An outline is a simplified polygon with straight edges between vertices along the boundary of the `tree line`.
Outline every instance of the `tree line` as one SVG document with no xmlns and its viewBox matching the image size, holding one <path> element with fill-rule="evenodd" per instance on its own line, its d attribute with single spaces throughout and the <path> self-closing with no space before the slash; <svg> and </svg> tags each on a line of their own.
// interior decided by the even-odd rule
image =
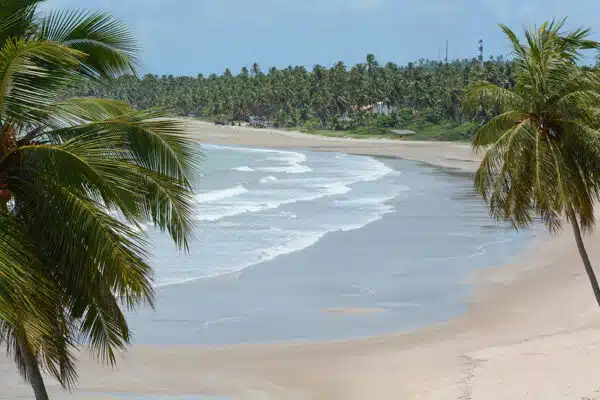
<svg viewBox="0 0 600 400">
<path fill-rule="evenodd" d="M 494 109 L 482 109 L 469 115 L 465 114 L 460 103 L 461 94 L 469 83 L 483 80 L 508 89 L 514 88 L 514 64 L 509 60 L 492 57 L 482 65 L 478 59 L 457 60 L 447 63 L 423 59 L 405 66 L 399 66 L 390 62 L 382 66 L 373 54 L 369 54 L 363 63 L 348 67 L 341 61 L 329 68 L 318 65 L 309 70 L 301 66 L 290 66 L 284 69 L 271 68 L 265 73 L 256 62 L 249 68 L 245 67 L 235 76 L 229 68 L 222 75 L 213 74 L 206 76 L 200 73 L 197 77 L 148 74 L 139 79 L 130 75 L 99 84 L 86 83 L 68 94 L 75 96 L 105 97 L 123 100 L 140 109 L 155 107 L 167 108 L 179 115 L 194 116 L 233 122 L 248 121 L 251 116 L 261 117 L 280 127 L 302 126 L 311 121 L 318 127 L 340 130 L 352 129 L 374 122 L 386 127 L 399 126 L 419 119 L 433 123 L 448 122 L 459 124 L 474 117 L 487 121 Z M 369 107 L 378 103 L 392 114 L 375 118 Z"/>
</svg>

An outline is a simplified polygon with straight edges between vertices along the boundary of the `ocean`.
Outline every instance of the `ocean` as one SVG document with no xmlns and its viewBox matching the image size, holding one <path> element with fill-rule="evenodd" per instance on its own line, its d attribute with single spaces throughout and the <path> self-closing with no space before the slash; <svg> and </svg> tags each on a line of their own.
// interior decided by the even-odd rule
<svg viewBox="0 0 600 400">
<path fill-rule="evenodd" d="M 202 148 L 202 176 L 195 183 L 196 227 L 189 254 L 178 253 L 166 236 L 147 230 L 152 243 L 151 262 L 154 268 L 158 295 L 156 311 L 143 309 L 129 315 L 136 342 L 155 344 L 209 344 L 254 343 L 294 340 L 330 340 L 355 338 L 415 328 L 444 320 L 465 311 L 471 288 L 469 278 L 476 269 L 505 264 L 528 244 L 539 229 L 516 232 L 509 225 L 492 222 L 484 202 L 473 192 L 471 175 L 409 161 L 330 153 L 255 149 L 206 145 Z"/>
</svg>

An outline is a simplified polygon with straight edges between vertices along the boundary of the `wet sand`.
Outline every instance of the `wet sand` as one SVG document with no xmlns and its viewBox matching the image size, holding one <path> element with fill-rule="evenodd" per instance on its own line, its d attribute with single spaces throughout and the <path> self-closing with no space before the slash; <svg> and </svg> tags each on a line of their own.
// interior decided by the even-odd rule
<svg viewBox="0 0 600 400">
<path fill-rule="evenodd" d="M 600 398 L 600 311 L 594 300 L 569 227 L 565 225 L 565 232 L 557 237 L 544 236 L 509 265 L 484 271 L 473 277 L 474 289 L 468 312 L 447 322 L 421 330 L 358 340 L 312 343 L 294 343 L 213 347 L 191 346 L 134 346 L 124 356 L 116 370 L 104 369 L 83 357 L 81 364 L 80 391 L 71 396 L 61 395 L 54 398 L 92 398 L 83 392 L 126 393 L 178 396 L 200 394 L 249 399 L 502 399 L 563 399 Z M 467 146 L 443 143 L 392 142 L 375 140 L 362 141 L 323 138 L 292 133 L 278 133 L 189 123 L 190 130 L 203 142 L 261 147 L 304 148 L 316 150 L 402 157 L 448 167 L 473 171 L 478 159 Z M 11 363 L 0 359 L 0 399 L 31 395 L 27 386 L 18 385 Z M 600 263 L 599 234 L 586 239 L 592 263 Z M 330 312 L 367 314 L 377 310 L 324 310 Z"/>
</svg>

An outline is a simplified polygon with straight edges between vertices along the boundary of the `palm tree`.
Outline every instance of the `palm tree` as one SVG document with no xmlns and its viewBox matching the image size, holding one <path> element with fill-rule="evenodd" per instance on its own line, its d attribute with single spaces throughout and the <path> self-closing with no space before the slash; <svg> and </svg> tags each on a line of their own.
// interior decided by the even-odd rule
<svg viewBox="0 0 600 400">
<path fill-rule="evenodd" d="M 476 60 L 456 60 L 447 65 L 435 61 L 421 60 L 410 68 L 396 66 L 392 63 L 380 65 L 374 55 L 366 56 L 366 61 L 348 68 L 340 61 L 329 68 L 321 67 L 316 70 L 318 77 L 301 66 L 289 66 L 280 70 L 271 67 L 265 75 L 257 64 L 242 68 L 238 75 L 231 75 L 231 69 L 220 75 L 212 74 L 208 77 L 199 75 L 196 79 L 149 75 L 139 82 L 131 76 L 122 76 L 108 84 L 94 85 L 86 84 L 71 93 L 81 95 L 114 98 L 126 101 L 135 106 L 144 109 L 154 106 L 166 107 L 182 114 L 192 113 L 207 116 L 233 117 L 237 114 L 249 114 L 274 118 L 280 123 L 302 126 L 311 118 L 323 116 L 322 126 L 340 126 L 331 122 L 341 114 L 353 115 L 354 122 L 344 126 L 349 129 L 371 122 L 362 108 L 382 101 L 388 106 L 400 110 L 412 108 L 412 117 L 407 114 L 404 123 L 417 122 L 435 115 L 439 122 L 461 123 L 463 119 L 460 111 L 459 96 L 468 83 L 475 80 L 485 80 L 512 89 L 514 81 L 511 61 L 496 58 L 482 69 Z M 476 119 L 485 123 L 498 112 L 494 108 L 481 108 Z M 234 92 L 243 92 L 244 112 L 238 113 L 235 109 L 240 108 Z M 321 93 L 320 98 L 310 101 L 313 93 Z"/>
<path fill-rule="evenodd" d="M 257 77 L 261 75 L 261 70 L 259 65 L 255 62 L 256 63 L 253 63 L 251 70 L 252 71 L 252 75 L 253 77 Z"/>
<path fill-rule="evenodd" d="M 106 14 L 75 11 L 40 14 L 36 7 L 39 1 L 7 0 L 0 14 L 0 222 L 0 341 L 4 343 L 22 375 L 32 386 L 36 399 L 48 399 L 42 375 L 43 370 L 51 374 L 67 389 L 76 381 L 74 351 L 83 345 L 104 362 L 115 363 L 115 351 L 129 344 L 130 334 L 122 307 L 133 309 L 142 303 L 153 305 L 152 270 L 147 261 L 147 243 L 140 224 L 150 223 L 169 234 L 179 247 L 187 248 L 191 225 L 191 192 L 189 180 L 194 172 L 192 143 L 183 136 L 181 127 L 156 110 L 136 111 L 121 101 L 86 98 L 63 99 L 65 90 L 82 81 L 100 81 L 133 70 L 137 48 L 126 28 Z"/>
<path fill-rule="evenodd" d="M 553 233 L 560 230 L 564 218 L 571 223 L 580 255 L 597 301 L 600 306 L 600 288 L 582 240 L 582 232 L 592 231 L 594 224 L 594 202 L 600 199 L 600 133 L 598 129 L 600 122 L 600 77 L 597 72 L 577 66 L 583 50 L 600 48 L 600 43 L 588 39 L 590 31 L 582 28 L 569 32 L 564 32 L 564 21 L 544 23 L 537 29 L 525 31 L 526 43 L 521 43 L 515 34 L 506 26 L 501 26 L 512 45 L 515 58 L 516 80 L 514 91 L 486 82 L 475 83 L 466 90 L 463 101 L 466 109 L 473 112 L 481 105 L 499 107 L 501 113 L 479 129 L 472 143 L 476 149 L 488 149 L 476 174 L 475 186 L 489 204 L 492 216 L 501 220 L 510 220 L 517 228 L 529 225 L 537 214 Z"/>
</svg>

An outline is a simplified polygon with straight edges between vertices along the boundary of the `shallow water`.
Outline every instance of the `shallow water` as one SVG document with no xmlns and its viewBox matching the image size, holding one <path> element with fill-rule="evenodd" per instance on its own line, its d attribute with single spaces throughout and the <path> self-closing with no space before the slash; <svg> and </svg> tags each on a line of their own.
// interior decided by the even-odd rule
<svg viewBox="0 0 600 400">
<path fill-rule="evenodd" d="M 489 218 L 486 206 L 473 192 L 470 176 L 403 160 L 386 160 L 330 153 L 240 149 L 211 146 L 205 149 L 204 177 L 197 183 L 197 233 L 189 255 L 179 255 L 165 237 L 149 233 L 154 243 L 153 260 L 160 288 L 156 312 L 143 310 L 130 317 L 138 343 L 214 344 L 290 340 L 324 340 L 353 338 L 409 329 L 444 320 L 463 311 L 470 293 L 469 278 L 475 269 L 504 264 L 530 242 L 536 230 L 516 232 L 508 226 L 495 224 Z"/>
<path fill-rule="evenodd" d="M 206 146 L 202 170 L 204 175 L 196 184 L 196 211 L 197 235 L 191 246 L 191 256 L 179 256 L 164 236 L 152 235 L 157 246 L 153 261 L 156 268 L 156 282 L 160 287 L 238 272 L 257 264 L 311 246 L 329 232 L 357 229 L 380 218 L 392 209 L 385 201 L 401 195 L 410 188 L 400 185 L 386 186 L 381 184 L 381 179 L 395 172 L 383 163 L 372 158 L 334 154 L 307 153 L 214 146 Z"/>
</svg>

